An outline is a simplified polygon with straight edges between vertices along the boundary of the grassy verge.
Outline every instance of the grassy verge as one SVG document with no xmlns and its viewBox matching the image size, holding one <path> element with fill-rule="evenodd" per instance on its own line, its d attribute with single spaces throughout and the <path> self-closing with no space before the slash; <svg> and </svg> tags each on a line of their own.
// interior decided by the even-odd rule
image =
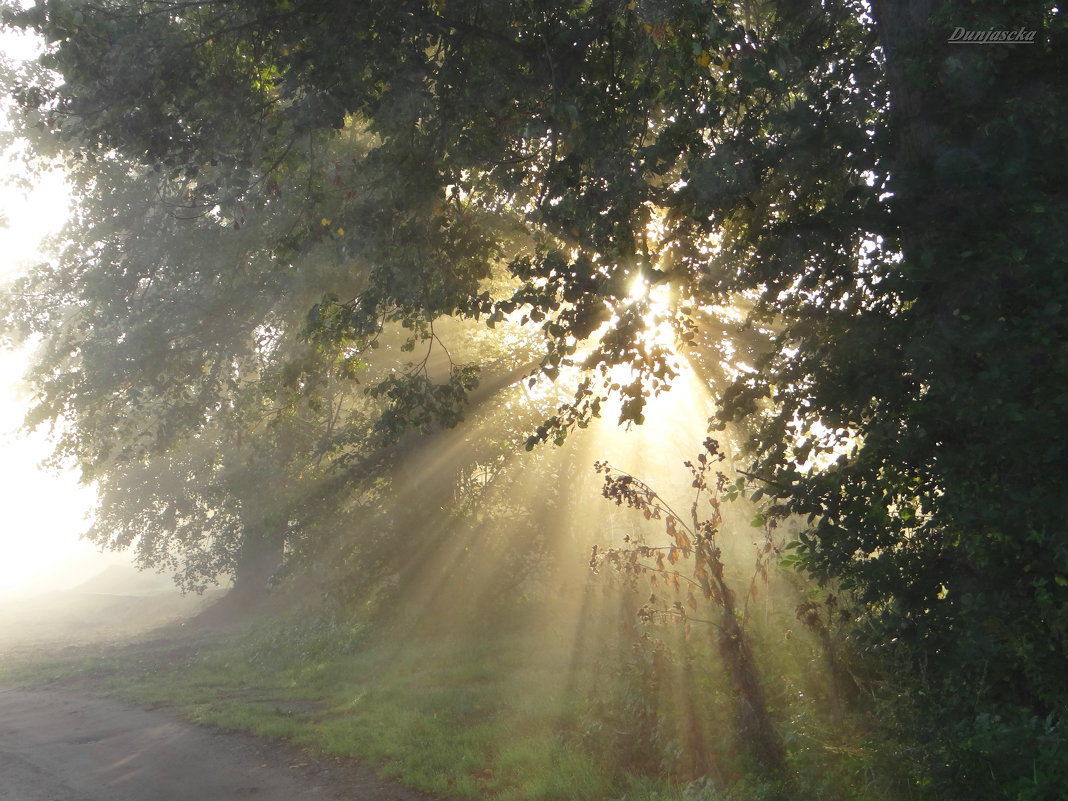
<svg viewBox="0 0 1068 801">
<path fill-rule="evenodd" d="M 203 635 L 167 640 L 145 640 L 125 646 L 83 647 L 10 656 L 0 668 L 0 681 L 9 684 L 59 683 L 110 695 L 141 705 L 172 707 L 197 722 L 288 740 L 322 753 L 360 758 L 376 764 L 382 774 L 417 788 L 444 795 L 537 801 L 544 798 L 582 801 L 622 795 L 632 785 L 618 770 L 600 763 L 576 745 L 574 733 L 581 730 L 588 699 L 575 689 L 597 682 L 586 667 L 576 676 L 570 647 L 530 633 L 463 636 L 411 635 L 400 640 L 331 621 L 268 622 L 238 636 Z M 656 789 L 671 795 L 671 786 L 665 783 Z"/>
<path fill-rule="evenodd" d="M 581 637 L 563 636 L 550 624 L 536 625 L 506 616 L 449 631 L 381 624 L 375 628 L 313 616 L 262 622 L 238 634 L 187 635 L 115 645 L 30 652 L 0 660 L 0 683 L 12 684 L 60 683 L 148 706 L 169 706 L 197 722 L 288 740 L 319 753 L 359 758 L 406 785 L 441 795 L 514 801 L 595 801 L 626 796 L 627 801 L 733 801 L 770 798 L 776 795 L 731 753 L 731 704 L 708 647 L 681 643 L 670 659 L 657 650 L 636 654 L 632 644 L 620 648 L 619 632 L 583 632 Z M 808 791 L 797 797 L 858 800 L 888 797 L 878 781 L 859 786 L 856 779 L 870 774 L 870 760 L 850 730 L 815 729 L 810 723 L 825 718 L 797 704 L 800 685 L 781 676 L 791 668 L 781 663 L 770 686 L 777 698 L 793 763 Z M 702 768 L 707 780 L 691 784 L 679 781 L 696 747 L 712 760 Z M 683 720 L 698 720 L 700 745 L 688 741 Z"/>
</svg>

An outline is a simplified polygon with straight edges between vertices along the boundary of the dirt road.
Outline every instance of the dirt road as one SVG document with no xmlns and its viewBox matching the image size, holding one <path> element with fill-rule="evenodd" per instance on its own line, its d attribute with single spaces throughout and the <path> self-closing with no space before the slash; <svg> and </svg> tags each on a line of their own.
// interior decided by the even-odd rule
<svg viewBox="0 0 1068 801">
<path fill-rule="evenodd" d="M 244 735 L 221 732 L 192 725 L 163 710 L 142 710 L 114 701 L 60 689 L 0 689 L 0 801 L 293 801 L 425 801 L 426 797 L 407 789 L 378 780 L 370 772 L 346 762 L 311 759 L 297 749 Z"/>
</svg>

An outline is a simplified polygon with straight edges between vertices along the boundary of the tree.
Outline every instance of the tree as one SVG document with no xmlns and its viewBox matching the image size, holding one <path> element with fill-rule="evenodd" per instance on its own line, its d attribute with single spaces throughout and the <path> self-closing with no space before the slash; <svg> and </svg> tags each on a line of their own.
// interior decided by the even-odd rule
<svg viewBox="0 0 1068 801">
<path fill-rule="evenodd" d="M 1064 778 L 1065 764 L 1056 754 L 1062 739 L 1068 687 L 1062 679 L 1066 650 L 1064 622 L 1068 606 L 1064 532 L 1058 513 L 1063 444 L 1056 421 L 1064 417 L 1065 354 L 1058 316 L 1065 292 L 1062 229 L 1046 215 L 1061 202 L 1063 80 L 1064 19 L 1047 5 L 930 3 L 873 3 L 890 95 L 877 174 L 885 177 L 884 280 L 859 283 L 841 306 L 828 305 L 820 319 L 787 325 L 758 373 L 735 386 L 735 411 L 744 412 L 770 397 L 768 425 L 756 436 L 757 473 L 771 480 L 766 489 L 812 521 L 798 548 L 816 576 L 839 579 L 869 606 L 870 646 L 910 669 L 898 689 L 922 696 L 924 739 L 934 742 L 928 767 L 953 793 L 970 794 L 1050 793 Z M 946 41 L 955 27 L 1037 30 L 1038 46 L 1028 50 L 963 48 Z M 839 458 L 821 471 L 805 461 L 821 451 Z"/>
<path fill-rule="evenodd" d="M 42 123 L 66 159 L 83 159 L 85 198 L 104 197 L 93 171 L 161 177 L 164 193 L 199 211 L 213 242 L 247 241 L 263 285 L 251 294 L 242 342 L 276 329 L 288 347 L 271 351 L 273 365 L 297 393 L 352 386 L 350 372 L 389 364 L 366 356 L 383 335 L 435 346 L 445 317 L 538 325 L 542 341 L 535 367 L 553 378 L 568 361 L 579 361 L 588 375 L 529 441 L 559 441 L 599 411 L 613 391 L 624 397 L 622 422 L 642 422 L 647 396 L 671 383 L 670 349 L 648 333 L 649 315 L 663 314 L 709 376 L 719 372 L 705 326 L 717 305 L 738 302 L 748 310 L 741 337 L 756 358 L 722 390 L 722 416 L 752 427 L 753 470 L 777 508 L 811 519 L 797 548 L 810 572 L 853 590 L 866 607 L 871 646 L 947 709 L 930 736 L 932 765 L 984 714 L 1017 721 L 1054 785 L 1064 706 L 1068 556 L 1059 515 L 1065 406 L 1063 177 L 1064 21 L 1048 2 L 880 3 L 755 0 L 746 4 L 604 0 L 516 4 L 470 0 L 355 4 L 328 0 L 159 3 L 53 2 L 8 18 L 42 32 L 63 83 L 31 82 L 17 89 L 31 125 Z M 52 352 L 77 366 L 49 384 L 37 419 L 66 417 L 84 447 L 70 452 L 88 465 L 120 465 L 139 450 L 117 450 L 113 430 L 130 364 L 108 367 L 93 356 L 123 350 L 107 321 L 126 317 L 139 296 L 127 292 L 82 325 L 86 346 Z M 378 405 L 365 406 L 372 432 L 458 420 L 476 377 L 462 364 L 379 376 Z M 60 304 L 79 309 L 96 284 L 64 289 L 54 276 L 40 305 L 14 303 L 8 318 L 56 343 Z M 173 422 L 160 430 L 195 435 L 215 410 L 208 390 L 191 407 L 173 402 L 171 379 L 138 383 Z M 961 48 L 945 40 L 956 26 L 1037 30 L 1034 46 Z M 991 735 L 1000 760 L 992 782 L 1001 787 L 1030 770 L 1002 730 Z M 145 360 L 153 342 L 181 341 L 183 328 L 129 329 L 123 341 Z M 990 789 L 974 761 L 949 760 L 962 771 L 945 779 L 966 793 Z M 637 280 L 670 287 L 677 303 L 666 313 L 631 289 Z M 234 362 L 219 355 L 195 385 L 229 386 Z M 68 375 L 111 389 L 84 409 Z M 120 264 L 111 251 L 72 255 L 70 262 Z M 207 292 L 216 269 L 172 289 Z M 168 268 L 146 276 L 149 289 L 167 286 Z M 610 378 L 617 363 L 634 368 L 629 383 Z M 304 326 L 294 322 L 301 304 L 314 310 Z M 115 285 L 142 274 L 105 273 Z M 284 298 L 284 323 L 270 315 Z"/>
</svg>

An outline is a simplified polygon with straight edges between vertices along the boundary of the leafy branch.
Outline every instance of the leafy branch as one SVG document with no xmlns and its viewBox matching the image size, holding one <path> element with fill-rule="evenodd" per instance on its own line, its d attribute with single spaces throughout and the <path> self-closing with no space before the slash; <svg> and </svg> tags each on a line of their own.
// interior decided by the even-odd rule
<svg viewBox="0 0 1068 801">
<path fill-rule="evenodd" d="M 785 773 L 784 750 L 772 723 L 745 627 L 748 612 L 738 613 L 736 595 L 725 577 L 723 554 L 717 540 L 723 520 L 720 496 L 724 494 L 730 480 L 716 467 L 726 459 L 717 441 L 708 437 L 695 460 L 683 463 L 690 471 L 694 493 L 687 521 L 649 484 L 602 461 L 595 463 L 595 470 L 604 475 L 603 496 L 618 506 L 637 510 L 648 520 L 662 521 L 668 544 L 654 547 L 625 537 L 625 547 L 602 549 L 594 545 L 589 562 L 594 572 L 606 565 L 632 579 L 647 575 L 654 589 L 649 601 L 636 612 L 641 621 L 672 620 L 683 622 L 688 634 L 690 621 L 712 624 L 717 631 L 716 644 L 739 704 L 739 732 L 754 756 L 772 772 Z M 770 542 L 758 551 L 755 573 L 746 598 L 754 596 L 758 577 L 767 582 L 766 556 L 774 549 Z M 701 598 L 720 609 L 719 622 L 690 616 L 699 609 Z M 680 597 L 684 586 L 688 590 L 684 601 L 678 597 L 671 603 L 658 597 L 654 590 L 662 586 Z"/>
</svg>

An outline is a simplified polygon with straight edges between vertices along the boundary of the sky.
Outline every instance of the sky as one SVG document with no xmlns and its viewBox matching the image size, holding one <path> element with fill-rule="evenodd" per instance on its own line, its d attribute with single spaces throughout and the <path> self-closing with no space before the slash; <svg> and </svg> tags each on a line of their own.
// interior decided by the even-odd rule
<svg viewBox="0 0 1068 801">
<path fill-rule="evenodd" d="M 32 349 L 14 352 L 0 348 L 0 555 L 0 598 L 11 594 L 58 589 L 75 584 L 115 561 L 115 556 L 98 554 L 96 547 L 79 539 L 86 528 L 94 497 L 92 488 L 81 486 L 73 470 L 59 473 L 38 467 L 50 452 L 47 432 L 19 433 L 28 402 L 20 381 Z M 0 283 L 5 284 L 38 258 L 38 246 L 42 238 L 60 229 L 67 213 L 68 199 L 60 172 L 38 182 L 28 194 L 10 182 L 19 173 L 18 163 L 0 153 Z M 36 49 L 34 43 L 0 31 L 0 51 L 8 59 L 32 58 Z M 0 130 L 8 128 L 0 107 Z"/>
</svg>

